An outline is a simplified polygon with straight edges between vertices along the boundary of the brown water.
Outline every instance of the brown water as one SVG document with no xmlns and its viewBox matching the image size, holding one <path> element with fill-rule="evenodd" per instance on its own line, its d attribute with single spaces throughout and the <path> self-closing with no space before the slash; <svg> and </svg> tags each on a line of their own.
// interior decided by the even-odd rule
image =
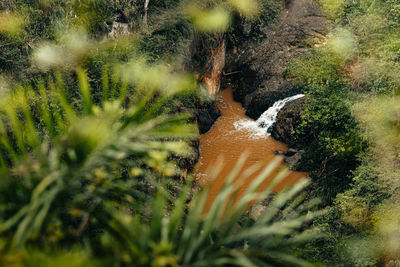
<svg viewBox="0 0 400 267">
<path fill-rule="evenodd" d="M 274 150 L 286 151 L 288 146 L 268 136 L 262 136 L 254 137 L 254 132 L 250 129 L 242 128 L 238 130 L 233 125 L 240 120 L 249 120 L 250 118 L 245 115 L 245 110 L 240 103 L 234 101 L 232 95 L 232 89 L 226 89 L 220 93 L 217 102 L 219 108 L 222 114 L 208 132 L 200 136 L 200 156 L 199 161 L 196 167 L 196 181 L 203 187 L 210 185 L 210 190 L 209 197 L 206 208 L 208 208 L 224 184 L 228 175 L 237 162 L 239 158 L 243 153 L 247 153 L 248 157 L 241 172 L 255 164 L 259 164 L 257 171 L 245 181 L 239 191 L 239 197 L 251 182 L 272 159 L 276 157 Z M 307 174 L 298 172 L 289 172 L 287 176 L 273 188 L 275 192 L 291 186 Z M 223 160 L 223 167 L 221 171 L 214 181 L 210 181 L 210 174 L 215 164 L 221 157 Z M 274 173 L 263 182 L 259 189 L 262 190 L 266 188 L 274 175 Z M 282 162 L 275 173 L 284 166 Z"/>
</svg>

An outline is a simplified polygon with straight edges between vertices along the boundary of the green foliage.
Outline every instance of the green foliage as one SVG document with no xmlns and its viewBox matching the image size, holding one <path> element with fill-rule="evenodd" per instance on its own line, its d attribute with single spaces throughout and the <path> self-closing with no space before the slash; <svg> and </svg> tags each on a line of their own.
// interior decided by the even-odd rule
<svg viewBox="0 0 400 267">
<path fill-rule="evenodd" d="M 258 192 L 259 186 L 274 170 L 278 162 L 266 167 L 241 197 L 235 201 L 239 188 L 253 169 L 237 177 L 245 158 L 233 169 L 224 188 L 212 203 L 210 208 L 206 208 L 208 189 L 195 191 L 189 176 L 179 168 L 177 160 L 193 157 L 188 143 L 197 137 L 192 115 L 185 111 L 195 107 L 199 97 L 194 90 L 197 85 L 192 76 L 181 71 L 185 66 L 185 56 L 177 59 L 176 54 L 188 53 L 194 31 L 201 31 L 214 38 L 230 25 L 233 11 L 255 19 L 260 3 L 254 0 L 245 5 L 240 1 L 150 1 L 148 22 L 143 20 L 143 3 L 134 1 L 85 0 L 81 1 L 24 0 L 1 3 L 1 8 L 21 16 L 1 28 L 1 39 L 14 42 L 0 57 L 5 63 L 1 72 L 16 76 L 19 71 L 24 82 L 12 90 L 3 92 L 0 101 L 0 250 L 0 265 L 53 266 L 73 265 L 78 266 L 194 266 L 228 265 L 247 266 L 311 266 L 298 255 L 298 248 L 321 235 L 319 231 L 309 227 L 311 221 L 325 212 L 317 211 L 318 200 L 307 200 L 302 191 L 308 182 L 301 182 L 287 191 L 272 198 L 270 189 L 286 175 L 281 172 L 265 192 Z M 125 20 L 134 32 L 115 39 L 105 39 L 114 19 Z M 272 199 L 267 207 L 255 203 L 266 198 Z M 26 23 L 20 22 L 25 15 Z"/>
<path fill-rule="evenodd" d="M 321 232 L 317 228 L 308 229 L 303 227 L 325 212 L 310 212 L 319 202 L 315 200 L 304 201 L 305 195 L 300 193 L 307 183 L 303 181 L 286 192 L 277 195 L 267 207 L 256 205 L 250 213 L 244 216 L 250 205 L 269 196 L 273 187 L 285 177 L 285 172 L 280 173 L 265 192 L 259 193 L 257 189 L 267 176 L 271 174 L 278 163 L 278 160 L 266 167 L 260 175 L 252 182 L 243 196 L 235 201 L 234 197 L 241 184 L 232 182 L 238 179 L 244 183 L 246 176 L 237 176 L 245 160 L 243 156 L 229 175 L 227 182 L 210 207 L 205 210 L 208 197 L 207 190 L 194 192 L 190 181 L 184 184 L 178 196 L 174 197 L 162 181 L 155 186 L 156 191 L 149 202 L 138 201 L 133 215 L 119 204 L 120 209 L 115 208 L 116 203 L 108 202 L 102 210 L 97 210 L 96 218 L 108 221 L 97 244 L 97 262 L 91 262 L 95 266 L 124 266 L 128 265 L 143 266 L 224 266 L 228 265 L 239 266 L 268 266 L 272 265 L 287 266 L 312 266 L 294 254 L 296 249 L 309 241 L 322 237 Z M 55 253 L 46 253 L 14 254 L 14 260 L 29 261 L 29 266 L 45 265 L 54 263 L 64 264 L 66 259 L 76 267 L 86 263 L 91 256 L 85 250 L 80 252 L 65 252 L 59 251 Z M 12 254 L 7 258 L 0 258 L 0 263 L 10 259 Z"/>
<path fill-rule="evenodd" d="M 104 77 L 101 105 L 94 104 L 86 74 L 81 70 L 77 72 L 79 83 L 80 94 L 79 101 L 67 98 L 62 78 L 56 74 L 56 81 L 49 79 L 46 87 L 43 82 L 36 90 L 29 88 L 19 88 L 3 99 L 1 148 L 2 192 L 2 217 L 6 218 L 1 227 L 2 232 L 11 230 L 16 232 L 12 239 L 12 246 L 21 247 L 27 241 L 33 240 L 47 244 L 89 235 L 85 228 L 91 226 L 92 231 L 96 229 L 96 224 L 104 224 L 101 211 L 105 202 L 121 201 L 121 203 L 133 201 L 132 196 L 139 195 L 140 181 L 130 179 L 136 173 L 135 168 L 146 166 L 161 175 L 171 176 L 178 173 L 172 162 L 164 163 L 171 154 L 183 156 L 188 154 L 189 149 L 180 139 L 195 136 L 193 125 L 187 123 L 188 115 L 183 113 L 166 115 L 159 111 L 164 103 L 169 101 L 177 92 L 190 89 L 192 84 L 186 82 L 185 77 L 171 76 L 164 66 L 153 66 L 158 75 L 151 72 L 143 62 L 131 62 L 129 76 L 133 80 L 126 80 L 127 75 Z"/>
<path fill-rule="evenodd" d="M 113 1 L 114 9 L 114 14 L 118 17 L 119 21 L 126 22 L 130 22 L 134 20 L 134 16 L 136 15 L 137 7 L 135 4 L 135 0 L 115 0 L 117 1 Z"/>
<path fill-rule="evenodd" d="M 284 76 L 292 80 L 304 89 L 307 96 L 306 101 L 307 107 L 302 116 L 301 120 L 292 133 L 293 138 L 292 145 L 306 151 L 296 168 L 312 172 L 310 175 L 316 184 L 314 191 L 319 193 L 328 204 L 335 198 L 336 194 L 342 192 L 349 187 L 352 178 L 351 173 L 359 164 L 358 155 L 366 149 L 366 143 L 361 136 L 358 124 L 350 109 L 351 99 L 346 80 L 341 71 L 352 61 L 357 50 L 354 38 L 350 32 L 340 28 L 336 28 L 332 36 L 324 46 L 315 48 L 308 54 L 293 61 L 285 71 Z"/>
<path fill-rule="evenodd" d="M 283 74 L 285 78 L 293 79 L 301 84 L 314 85 L 330 85 L 343 83 L 344 78 L 342 72 L 347 65 L 352 62 L 357 51 L 357 46 L 355 38 L 350 31 L 339 27 L 334 29 L 333 34 L 326 42 L 323 46 L 313 48 L 310 53 L 303 56 L 291 62 L 290 64 Z"/>
<path fill-rule="evenodd" d="M 371 160 L 371 156 L 369 156 L 364 159 L 362 163 L 353 173 L 354 178 L 350 189 L 343 193 L 338 195 L 335 201 L 335 204 L 341 212 L 343 220 L 360 230 L 365 231 L 372 230 L 373 222 L 371 217 L 375 209 L 385 200 L 389 198 L 391 189 L 389 189 L 378 179 L 381 174 L 379 173 L 377 163 Z"/>
<path fill-rule="evenodd" d="M 397 74 L 399 70 L 398 62 L 399 50 L 398 42 L 399 38 L 397 29 L 399 25 L 398 9 L 399 7 L 398 1 L 374 1 L 342 0 L 338 1 L 324 0 L 322 4 L 328 4 L 331 2 L 335 2 L 339 3 L 334 10 L 330 10 L 335 16 L 339 23 L 354 34 L 360 52 L 357 60 L 350 69 L 350 80 L 353 86 L 359 90 L 367 90 L 382 93 L 397 93 L 400 82 Z"/>
<path fill-rule="evenodd" d="M 332 206 L 328 210 L 328 214 L 322 218 L 317 219 L 314 224 L 322 230 L 326 234 L 326 238 L 322 240 L 311 242 L 306 249 L 303 250 L 304 256 L 308 257 L 314 261 L 323 263 L 329 266 L 376 266 L 378 261 L 376 251 L 384 250 L 381 246 L 386 243 L 380 240 L 381 236 L 373 241 L 370 239 L 378 221 L 381 220 L 381 216 L 377 216 L 376 212 L 386 208 L 383 204 L 389 197 L 390 190 L 385 186 L 379 178 L 381 175 L 377 166 L 377 162 L 373 161 L 371 155 L 365 155 L 361 164 L 352 174 L 353 180 L 348 190 L 343 193 L 338 194 Z"/>
<path fill-rule="evenodd" d="M 299 59 L 292 62 L 283 74 L 285 78 L 294 79 L 303 84 L 323 85 L 331 83 L 335 83 L 341 79 L 341 75 L 336 66 L 327 56 L 322 53 L 314 52 Z"/>
<path fill-rule="evenodd" d="M 340 71 L 339 78 L 340 83 L 346 82 L 346 87 L 353 90 L 352 94 L 345 93 L 336 100 L 337 107 L 330 106 L 331 111 L 338 111 L 338 106 L 346 115 L 351 113 L 342 108 L 345 101 L 361 127 L 352 134 L 348 127 L 354 125 L 353 119 L 344 121 L 351 122 L 337 130 L 338 134 L 351 133 L 352 137 L 363 135 L 363 139 L 368 140 L 368 150 L 361 149 L 360 163 L 355 161 L 356 154 L 348 161 L 344 162 L 336 168 L 354 170 L 349 178 L 353 177 L 350 186 L 342 193 L 337 195 L 332 207 L 337 217 L 332 219 L 328 228 L 332 230 L 335 224 L 348 225 L 336 231 L 328 238 L 330 246 L 323 245 L 324 262 L 329 266 L 334 265 L 346 265 L 352 259 L 351 266 L 379 266 L 398 265 L 399 242 L 394 240 L 390 237 L 396 235 L 399 223 L 398 219 L 395 214 L 399 206 L 398 197 L 398 141 L 399 131 L 397 115 L 398 92 L 400 83 L 398 78 L 399 66 L 399 37 L 398 33 L 399 21 L 399 1 L 349 0 L 322 0 L 319 1 L 342 28 L 351 33 L 356 55 L 340 64 L 333 64 Z M 297 70 L 298 76 L 308 78 L 313 82 L 314 74 L 308 75 Z M 335 252 L 341 247 L 346 247 L 347 253 L 340 255 Z M 319 67 L 310 68 L 313 74 Z M 353 162 L 353 166 L 347 165 L 348 162 Z M 312 249 L 317 250 L 319 244 Z M 347 141 L 355 140 L 349 137 Z M 324 102 L 327 107 L 331 104 Z M 334 100 L 335 96 L 328 98 Z M 329 80 L 330 86 L 333 81 Z M 316 103 L 311 103 L 311 107 Z"/>
<path fill-rule="evenodd" d="M 58 251 L 54 251 L 49 250 L 47 251 L 29 250 L 18 252 L 11 253 L 0 256 L 0 263 L 4 266 L 8 266 L 17 267 L 21 266 L 28 267 L 49 267 L 56 266 L 65 267 L 69 266 L 78 267 L 90 266 L 88 267 L 100 266 L 94 259 L 90 257 L 90 253 L 85 249 L 71 249 L 73 250 Z"/>
<path fill-rule="evenodd" d="M 348 187 L 351 180 L 351 171 L 354 170 L 359 163 L 357 155 L 365 149 L 365 141 L 361 138 L 356 121 L 344 99 L 346 99 L 346 90 L 341 84 L 328 86 L 323 84 L 317 87 L 312 87 L 308 90 L 307 107 L 302 118 L 300 123 L 294 131 L 294 139 L 293 143 L 300 148 L 305 149 L 305 153 L 300 164 L 300 168 L 304 170 L 311 171 L 311 177 L 316 183 L 316 190 L 319 191 L 326 201 L 330 201 L 335 197 L 337 193 L 342 192 Z"/>
<path fill-rule="evenodd" d="M 171 75 L 164 66 L 152 66 L 152 70 L 143 62 L 131 62 L 128 69 L 130 75 L 104 77 L 102 100 L 98 106 L 94 104 L 86 74 L 82 69 L 77 72 L 80 96 L 73 106 L 67 97 L 60 74 L 55 76 L 56 82 L 49 80 L 36 90 L 22 87 L 10 93 L 9 97 L 4 99 L 2 123 L 4 131 L 2 137 L 2 214 L 1 231 L 5 246 L 2 251 L 24 248 L 27 243 L 33 248 L 54 245 L 67 248 L 85 241 L 96 256 L 104 259 L 104 266 L 132 264 L 143 266 L 197 265 L 202 266 L 234 264 L 239 266 L 272 264 L 308 266 L 307 262 L 293 256 L 295 248 L 320 235 L 317 230 L 306 231 L 302 226 L 322 213 L 309 213 L 318 201 L 304 202 L 305 196 L 299 194 L 307 182 L 299 183 L 287 192 L 277 196 L 254 220 L 250 216 L 243 217 L 252 202 L 268 198 L 273 186 L 287 174 L 282 172 L 264 193 L 259 193 L 257 189 L 275 168 L 278 162 L 267 167 L 252 183 L 244 195 L 236 202 L 228 197 L 236 194 L 241 184 L 233 184 L 245 160 L 241 160 L 229 176 L 227 184 L 205 214 L 207 190 L 193 193 L 190 180 L 181 190 L 170 180 L 156 181 L 160 178 L 178 173 L 171 161 L 166 159 L 171 155 L 185 155 L 189 149 L 181 139 L 194 136 L 192 126 L 186 122 L 186 114 L 166 114 L 158 111 L 177 93 L 191 88 L 183 76 Z M 31 265 L 62 263 L 66 260 L 77 266 L 85 265 L 89 255 L 61 253 L 49 257 L 36 254 L 21 257 L 20 261 L 29 260 Z M 178 195 L 172 194 L 174 187 L 178 188 Z M 248 172 L 238 180 L 244 181 Z M 129 81 L 122 77 L 133 77 Z M 39 118 L 39 124 L 32 123 Z"/>
<path fill-rule="evenodd" d="M 63 23 L 64 9 L 66 6 L 64 1 L 55 1 L 49 6 L 42 7 L 38 1 L 19 1 L 14 3 L 10 3 L 9 6 L 0 6 L 0 10 L 9 12 L 13 12 L 11 16 L 15 19 L 19 18 L 24 21 L 20 31 L 15 34 L 11 34 L 4 32 L 4 28 L 0 26 L 0 41 L 2 45 L 0 52 L 0 74 L 7 74 L 19 79 L 25 78 L 29 72 L 30 55 L 33 48 L 40 41 L 52 40 L 55 34 L 55 30 L 59 25 Z M 2 13 L 0 20 L 8 19 L 3 15 L 7 13 Z"/>
<path fill-rule="evenodd" d="M 315 220 L 314 225 L 318 227 L 325 235 L 324 239 L 313 241 L 307 244 L 307 246 L 302 250 L 303 256 L 323 266 L 355 266 L 349 253 L 349 248 L 353 245 L 349 236 L 360 237 L 359 232 L 355 229 L 341 220 L 341 213 L 334 207 L 328 207 L 326 215 Z"/>
<path fill-rule="evenodd" d="M 72 9 L 76 15 L 76 19 L 74 21 L 78 26 L 86 28 L 88 32 L 96 36 L 100 36 L 105 33 L 108 33 L 109 29 L 107 24 L 111 23 L 113 12 L 113 5 L 111 1 L 107 0 L 71 0 Z"/>
<path fill-rule="evenodd" d="M 279 195 L 257 216 L 257 220 L 251 217 L 243 215 L 255 198 L 261 200 L 270 195 L 272 186 L 283 177 L 282 172 L 264 193 L 257 193 L 257 188 L 273 169 L 273 165 L 268 166 L 264 170 L 250 186 L 244 195 L 237 202 L 230 196 L 234 195 L 240 184 L 231 184 L 237 178 L 243 182 L 246 178 L 237 176 L 244 161 L 243 157 L 228 176 L 228 181 L 205 213 L 205 206 L 208 196 L 207 190 L 201 192 L 197 192 L 192 196 L 190 184 L 187 184 L 171 207 L 168 203 L 168 193 L 160 188 L 148 210 L 149 218 L 143 217 L 126 217 L 113 225 L 115 234 L 120 232 L 120 236 L 114 235 L 103 240 L 117 255 L 123 254 L 127 264 L 135 264 L 139 266 L 247 266 L 251 265 L 258 266 L 278 265 L 283 266 L 308 266 L 308 263 L 293 255 L 293 248 L 321 235 L 317 229 L 301 231 L 301 226 L 307 221 L 311 220 L 320 213 L 307 213 L 311 207 L 318 203 L 314 201 L 303 204 L 304 196 L 298 194 L 307 182 L 300 183 L 287 192 Z M 187 210 L 183 211 L 186 204 Z"/>
<path fill-rule="evenodd" d="M 178 57 L 182 58 L 186 60 L 190 60 L 190 52 L 189 50 L 190 46 L 189 44 L 193 37 L 193 27 L 188 21 L 181 18 L 176 20 L 172 25 L 169 20 L 168 22 L 162 25 L 150 35 L 145 35 L 140 44 L 140 49 L 150 57 L 154 61 L 159 60 L 172 61 Z"/>
</svg>

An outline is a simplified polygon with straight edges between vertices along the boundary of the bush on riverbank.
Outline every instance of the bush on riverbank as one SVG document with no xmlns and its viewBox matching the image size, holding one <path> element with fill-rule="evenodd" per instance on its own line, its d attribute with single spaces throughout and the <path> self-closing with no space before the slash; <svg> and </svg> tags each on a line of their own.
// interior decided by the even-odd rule
<svg viewBox="0 0 400 267">
<path fill-rule="evenodd" d="M 398 166 L 396 162 L 398 153 L 398 134 L 400 130 L 398 126 L 397 110 L 399 81 L 398 77 L 399 25 L 399 5 L 397 1 L 338 1 L 319 1 L 336 22 L 336 26 L 349 32 L 355 49 L 352 57 L 337 65 L 332 57 L 322 62 L 325 47 L 317 48 L 312 55 L 293 65 L 294 69 L 289 69 L 288 73 L 294 73 L 293 77 L 304 83 L 320 84 L 316 88 L 325 88 L 327 93 L 323 95 L 309 94 L 310 107 L 299 128 L 294 134 L 297 138 L 302 139 L 300 133 L 305 136 L 303 147 L 316 149 L 315 162 L 319 161 L 325 169 L 331 169 L 332 174 L 348 169 L 347 173 L 331 177 L 324 183 L 335 182 L 333 188 L 340 186 L 342 181 L 346 181 L 347 186 L 332 194 L 329 198 L 333 201 L 331 215 L 319 224 L 326 225 L 330 238 L 322 243 L 317 243 L 312 246 L 311 251 L 319 251 L 314 258 L 328 265 L 343 265 L 349 258 L 353 259 L 352 265 L 357 266 L 396 265 L 399 261 L 398 254 L 399 242 L 388 237 L 397 233 L 398 226 L 397 215 L 387 210 L 400 206 L 398 200 Z M 337 155 L 352 148 L 348 158 L 337 165 L 323 161 L 323 155 L 335 147 L 339 148 Z M 344 144 L 364 144 L 358 149 L 354 149 L 354 145 L 346 146 L 335 146 L 321 142 L 321 148 L 326 145 L 326 149 L 318 150 L 312 141 L 323 135 L 322 141 L 329 140 L 331 136 L 341 136 Z M 334 84 L 339 84 L 343 91 L 338 93 Z M 389 245 L 381 236 L 385 236 L 393 242 Z M 308 66 L 307 71 L 302 70 L 300 66 Z M 382 225 L 382 219 L 387 223 L 387 227 Z M 320 119 L 328 124 L 319 124 Z M 301 128 L 309 124 L 309 129 Z M 315 134 L 310 137 L 307 132 Z M 347 114 L 345 119 L 340 115 Z M 346 48 L 341 52 L 346 54 Z M 351 140 L 366 140 L 360 142 Z M 311 147 L 306 142 L 310 141 Z"/>
</svg>

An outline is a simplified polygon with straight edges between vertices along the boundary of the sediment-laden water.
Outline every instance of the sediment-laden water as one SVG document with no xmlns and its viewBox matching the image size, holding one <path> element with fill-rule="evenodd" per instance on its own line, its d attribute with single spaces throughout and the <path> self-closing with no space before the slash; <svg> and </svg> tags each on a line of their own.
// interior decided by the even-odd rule
<svg viewBox="0 0 400 267">
<path fill-rule="evenodd" d="M 288 147 L 269 136 L 268 129 L 273 123 L 279 110 L 289 101 L 302 97 L 302 95 L 299 95 L 279 101 L 262 115 L 259 120 L 255 121 L 245 115 L 245 110 L 240 103 L 233 101 L 231 88 L 222 91 L 218 97 L 217 102 L 219 108 L 222 114 L 208 132 L 200 136 L 200 156 L 199 161 L 196 167 L 196 179 L 197 183 L 203 186 L 211 185 L 210 194 L 207 207 L 209 206 L 216 195 L 224 184 L 227 176 L 235 165 L 241 154 L 247 153 L 248 157 L 242 171 L 258 163 L 258 171 L 248 178 L 240 189 L 239 194 L 243 193 L 246 188 L 251 182 L 270 161 L 276 156 L 275 151 L 286 151 Z M 296 172 L 289 172 L 286 178 L 274 187 L 274 191 L 279 191 L 286 187 L 290 187 L 300 179 L 305 177 L 306 173 Z M 215 165 L 219 158 L 223 158 L 223 168 L 221 172 L 214 181 L 210 181 L 210 173 Z M 259 190 L 264 190 L 273 177 L 273 174 L 264 181 Z M 283 162 L 279 168 L 284 167 Z"/>
</svg>

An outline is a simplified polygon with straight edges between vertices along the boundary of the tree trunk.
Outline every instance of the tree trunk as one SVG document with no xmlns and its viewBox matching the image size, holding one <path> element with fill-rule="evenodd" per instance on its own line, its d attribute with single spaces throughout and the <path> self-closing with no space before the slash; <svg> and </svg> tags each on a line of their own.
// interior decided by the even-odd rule
<svg viewBox="0 0 400 267">
<path fill-rule="evenodd" d="M 151 0 L 145 0 L 144 7 L 144 15 L 143 20 L 144 24 L 148 25 L 147 24 L 147 14 L 149 2 Z"/>
</svg>

